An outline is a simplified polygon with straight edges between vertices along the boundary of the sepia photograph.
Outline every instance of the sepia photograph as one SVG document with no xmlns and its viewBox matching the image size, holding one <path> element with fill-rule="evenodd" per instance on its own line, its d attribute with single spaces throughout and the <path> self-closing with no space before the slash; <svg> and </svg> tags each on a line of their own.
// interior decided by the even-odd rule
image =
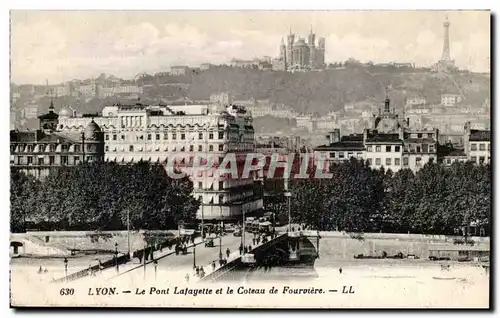
<svg viewBox="0 0 500 318">
<path fill-rule="evenodd" d="M 485 10 L 418 10 L 198 11 L 10 10 L 10 306 L 14 308 L 38 307 L 342 309 L 378 308 L 425 309 L 490 308 L 490 238 L 492 234 L 491 99 L 490 56 L 492 12 Z"/>
</svg>

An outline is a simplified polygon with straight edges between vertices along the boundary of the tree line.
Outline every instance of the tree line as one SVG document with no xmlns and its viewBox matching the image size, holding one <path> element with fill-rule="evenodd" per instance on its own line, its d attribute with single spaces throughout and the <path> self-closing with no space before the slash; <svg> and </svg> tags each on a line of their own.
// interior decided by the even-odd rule
<svg viewBox="0 0 500 318">
<path fill-rule="evenodd" d="M 10 184 L 11 218 L 10 223 L 12 232 L 22 232 L 28 227 L 49 230 L 126 230 L 128 219 L 131 229 L 155 230 L 160 229 L 175 229 L 180 221 L 194 222 L 199 203 L 191 194 L 193 188 L 192 182 L 187 179 L 171 179 L 161 165 L 142 163 L 131 165 L 119 165 L 112 163 L 82 164 L 76 167 L 54 167 L 46 178 L 38 179 L 12 168 Z"/>
<path fill-rule="evenodd" d="M 463 230 L 470 226 L 484 227 L 487 235 L 491 218 L 491 169 L 490 165 L 480 166 L 469 163 L 456 163 L 449 167 L 437 164 L 427 164 L 415 174 L 407 168 L 394 173 L 390 170 L 381 169 L 377 170 L 372 169 L 362 161 L 353 159 L 348 162 L 333 165 L 329 171 L 334 175 L 331 179 L 291 180 L 291 214 L 292 222 L 304 223 L 320 230 L 335 230 L 355 232 L 378 232 L 440 234 L 463 234 Z M 285 197 L 277 202 L 272 202 L 272 207 L 281 219 L 287 219 L 288 203 Z"/>
</svg>

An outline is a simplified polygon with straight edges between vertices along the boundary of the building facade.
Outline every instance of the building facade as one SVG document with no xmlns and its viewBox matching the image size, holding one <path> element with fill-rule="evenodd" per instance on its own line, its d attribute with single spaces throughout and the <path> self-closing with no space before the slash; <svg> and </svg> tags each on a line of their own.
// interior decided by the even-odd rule
<svg viewBox="0 0 500 318">
<path fill-rule="evenodd" d="M 256 197 L 253 188 L 253 175 L 247 179 L 220 176 L 212 170 L 194 173 L 191 166 L 196 154 L 203 154 L 214 158 L 215 165 L 220 164 L 227 153 L 235 153 L 238 160 L 244 159 L 245 155 L 254 151 L 254 131 L 251 118 L 243 107 L 238 106 L 206 105 L 158 106 L 137 104 L 108 106 L 103 109 L 102 116 L 92 119 L 101 126 L 105 136 L 105 160 L 124 164 L 145 161 L 167 165 L 169 160 L 174 160 L 176 166 L 189 175 L 194 185 L 193 195 L 202 202 L 196 217 L 206 220 L 227 220 L 238 219 L 244 211 L 248 213 L 262 209 L 262 198 Z M 64 116 L 59 116 L 58 129 L 67 132 L 81 132 L 92 118 L 69 116 L 69 112 L 64 112 Z"/>
<path fill-rule="evenodd" d="M 59 166 L 74 166 L 84 162 L 100 162 L 104 161 L 104 135 L 98 125 L 92 120 L 85 126 L 82 132 L 60 132 L 55 130 L 55 126 L 53 122 L 54 115 L 53 110 L 51 116 L 40 116 L 40 129 L 33 131 L 20 131 L 12 130 L 10 133 L 10 160 L 11 168 L 18 169 L 22 172 L 32 175 L 38 178 L 46 177 L 49 173 L 51 168 Z"/>
<path fill-rule="evenodd" d="M 481 130 L 471 129 L 471 122 L 466 122 L 464 129 L 464 151 L 466 155 L 468 160 L 473 162 L 477 164 L 487 164 L 491 162 L 491 132 L 488 130 Z"/>
</svg>

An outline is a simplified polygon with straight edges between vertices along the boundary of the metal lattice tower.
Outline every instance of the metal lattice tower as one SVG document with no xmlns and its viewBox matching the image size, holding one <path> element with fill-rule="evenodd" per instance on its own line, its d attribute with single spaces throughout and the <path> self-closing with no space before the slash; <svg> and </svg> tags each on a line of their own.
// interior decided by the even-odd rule
<svg viewBox="0 0 500 318">
<path fill-rule="evenodd" d="M 444 31 L 444 35 L 443 50 L 442 59 L 443 61 L 447 61 L 451 60 L 450 53 L 450 47 L 449 30 L 450 24 L 448 20 L 448 18 L 446 15 L 445 22 L 443 23 Z"/>
</svg>

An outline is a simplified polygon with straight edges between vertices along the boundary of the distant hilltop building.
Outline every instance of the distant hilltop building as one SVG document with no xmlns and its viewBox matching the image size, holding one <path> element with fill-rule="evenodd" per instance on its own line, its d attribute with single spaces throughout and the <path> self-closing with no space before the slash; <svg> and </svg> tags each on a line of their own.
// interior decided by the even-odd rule
<svg viewBox="0 0 500 318">
<path fill-rule="evenodd" d="M 447 72 L 452 71 L 457 69 L 455 65 L 455 61 L 451 59 L 450 50 L 450 37 L 449 32 L 450 28 L 450 24 L 447 15 L 443 24 L 444 29 L 443 48 L 442 56 L 440 60 L 434 65 L 434 71 L 439 72 Z"/>
<path fill-rule="evenodd" d="M 278 70 L 296 71 L 314 69 L 323 69 L 325 66 L 325 38 L 322 37 L 318 39 L 318 46 L 315 41 L 316 36 L 311 28 L 306 44 L 305 39 L 295 35 L 291 30 L 287 38 L 287 42 L 286 46 L 282 37 L 280 48 L 280 53 L 279 57 L 273 61 L 273 69 Z"/>
</svg>

